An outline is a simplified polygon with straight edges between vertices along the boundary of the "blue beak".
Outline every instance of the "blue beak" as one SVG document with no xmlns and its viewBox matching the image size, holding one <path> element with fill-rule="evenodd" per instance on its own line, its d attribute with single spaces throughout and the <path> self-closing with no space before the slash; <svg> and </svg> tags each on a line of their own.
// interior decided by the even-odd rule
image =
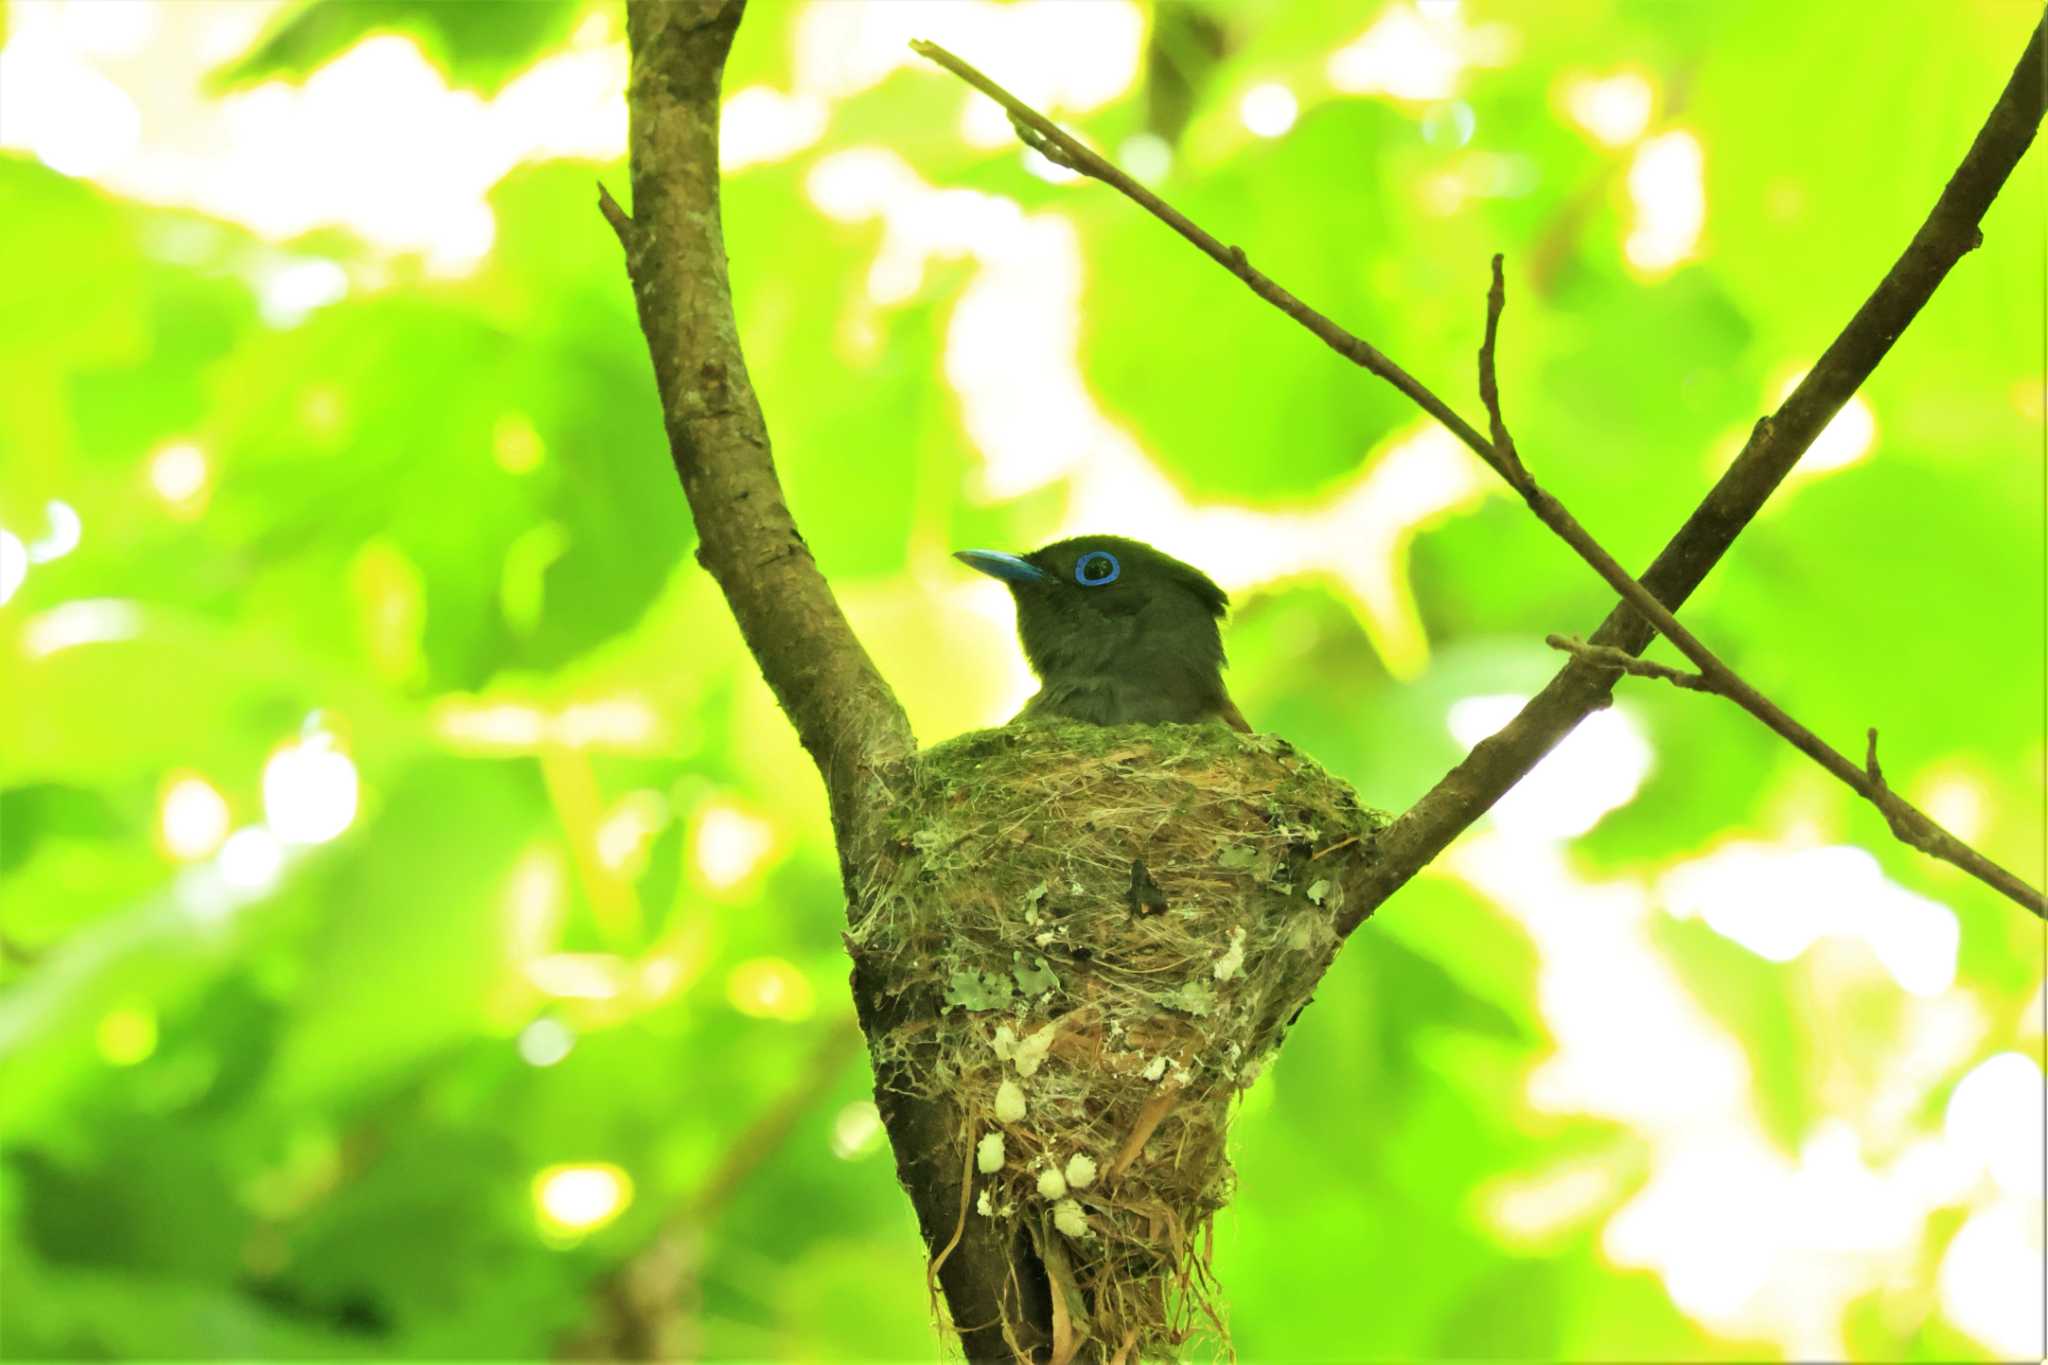
<svg viewBox="0 0 2048 1365">
<path fill-rule="evenodd" d="M 1050 582 L 1052 576 L 1019 556 L 1000 552 L 974 549 L 956 552 L 954 557 L 978 571 L 1012 584 Z"/>
</svg>

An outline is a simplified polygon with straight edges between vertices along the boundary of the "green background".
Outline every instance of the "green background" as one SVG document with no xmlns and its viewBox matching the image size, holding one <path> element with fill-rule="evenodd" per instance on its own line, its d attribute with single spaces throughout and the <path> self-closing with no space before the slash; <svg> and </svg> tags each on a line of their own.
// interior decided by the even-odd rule
<svg viewBox="0 0 2048 1365">
<path fill-rule="evenodd" d="M 920 1248 L 850 1049 L 839 892 L 820 789 L 693 552 L 617 245 L 594 208 L 593 179 L 625 192 L 624 164 L 530 156 L 491 188 L 492 250 L 452 278 L 336 224 L 276 242 L 237 222 L 61 173 L 9 142 L 0 190 L 0 528 L 37 543 L 59 498 L 84 529 L 0 607 L 0 1345 L 9 1357 L 540 1358 L 600 1341 L 620 1270 L 659 1240 L 677 1277 L 662 1326 L 687 1354 L 798 1360 L 933 1357 Z M 1234 1129 L 1241 1195 L 1217 1222 L 1215 1262 L 1243 1358 L 1961 1359 L 2000 1354 L 1945 1306 L 1941 1267 L 1966 1223 L 1995 1206 L 2038 1228 L 2041 1198 L 1979 1177 L 1918 1205 L 1883 1249 L 1813 1249 L 1814 1224 L 1872 1200 L 1826 1192 L 1809 1143 L 1844 1128 L 1880 1180 L 1917 1144 L 1957 1142 L 1944 1110 L 1958 1080 L 1996 1053 L 2040 1054 L 2041 927 L 1976 883 L 1894 844 L 1879 817 L 1728 705 L 1638 682 L 1618 707 L 1652 754 L 1641 787 L 1576 840 L 1474 831 L 1507 882 L 1454 855 L 1409 886 L 1356 936 Z M 2021 3 L 1841 5 L 1473 0 L 1457 23 L 1506 37 L 1441 100 L 1336 93 L 1323 64 L 1382 11 L 1278 2 L 1142 8 L 1147 61 L 1073 124 L 1111 153 L 1149 126 L 1174 145 L 1163 194 L 1468 412 L 1489 255 L 1509 258 L 1501 382 L 1529 465 L 1624 563 L 1643 565 L 1696 503 L 1739 437 L 1835 334 L 1912 233 L 1990 106 L 2036 15 Z M 1001 603 L 945 556 L 969 544 L 1021 550 L 1065 532 L 1071 477 L 999 494 L 948 350 L 964 298 L 995 279 L 1000 232 L 932 252 L 907 298 L 870 296 L 883 226 L 820 213 L 811 176 L 849 148 L 886 151 L 924 184 L 1015 205 L 1079 266 L 1072 341 L 1017 327 L 1017 374 L 1062 364 L 1187 505 L 1251 519 L 1117 524 L 1201 563 L 1253 563 L 1202 537 L 1331 508 L 1417 416 L 1109 190 L 1037 177 L 1015 149 L 963 141 L 959 84 L 919 65 L 833 100 L 821 139 L 729 177 L 724 208 L 740 329 L 795 516 L 924 742 L 1004 719 L 1018 675 Z M 1978 847 L 2037 882 L 2042 873 L 2042 171 L 2026 159 L 1967 257 L 1865 390 L 1878 435 L 1868 459 L 1784 489 L 1685 611 L 1692 628 L 1789 710 L 1846 751 L 1874 724 L 1900 790 L 1974 792 Z M 1444 719 L 1462 697 L 1531 692 L 1558 664 L 1542 635 L 1591 630 L 1611 598 L 1524 510 L 1489 488 L 1404 534 L 1392 552 L 1426 647 L 1393 657 L 1328 562 L 1264 562 L 1233 588 L 1230 686 L 1243 709 L 1394 810 L 1426 790 L 1460 752 Z M 1954 985 L 1913 997 L 1852 932 L 1773 962 L 1667 903 L 1660 878 L 1737 840 L 1867 848 L 1890 883 L 1951 911 L 1960 936 Z M 303 82 L 370 33 L 396 29 L 478 99 L 591 32 L 583 4 L 329 3 L 279 9 L 253 44 L 174 77 L 226 99 L 263 81 Z M 265 762 L 306 730 L 328 734 L 361 774 L 357 817 L 244 905 L 200 914 L 160 831 L 167 782 L 198 773 L 245 826 L 263 820 Z M 1568 82 L 1629 69 L 1659 92 L 1647 136 L 1687 129 L 1704 149 L 1706 221 L 1695 260 L 1651 275 L 1628 267 L 1630 146 L 1605 148 L 1564 114 Z M 1806 1327 L 1770 1291 L 1721 1309 L 1628 1250 L 1625 1216 L 1710 1267 L 1829 1265 L 1841 1284 Z M 646 732 L 618 741 L 465 741 L 450 716 L 496 702 L 551 718 L 622 697 Z M 569 1163 L 610 1163 L 632 1180 L 616 1218 L 581 1235 L 544 1225 L 535 1178 Z M 1683 1163 L 1742 1134 L 1816 1204 L 1727 1190 L 1734 1226 L 1695 1227 L 1714 1186 Z M 763 4 L 743 25 L 727 85 L 792 89 L 808 4 Z M 261 278 L 277 252 L 340 265 L 347 292 L 295 321 L 266 317 Z M 205 452 L 204 505 L 168 508 L 147 473 L 170 442 Z M 132 603 L 128 638 L 49 646 L 67 603 Z M 1687 1110 L 1688 1062 L 1666 1038 L 1738 1058 L 1731 1100 Z M 1244 91 L 1277 79 L 1298 91 L 1300 120 L 1270 140 L 1238 121 Z M 1515 1191 L 1579 1191 L 1536 1227 L 1502 1220 Z M 738 819 L 767 849 L 725 873 L 705 854 Z M 1861 882 L 1822 889 L 1850 925 L 1878 904 Z M 526 1060 L 540 1019 L 574 1044 L 548 1066 Z M 614 991 L 561 994 L 565 960 Z M 1683 1196 L 1634 1208 L 1661 1177 Z"/>
</svg>

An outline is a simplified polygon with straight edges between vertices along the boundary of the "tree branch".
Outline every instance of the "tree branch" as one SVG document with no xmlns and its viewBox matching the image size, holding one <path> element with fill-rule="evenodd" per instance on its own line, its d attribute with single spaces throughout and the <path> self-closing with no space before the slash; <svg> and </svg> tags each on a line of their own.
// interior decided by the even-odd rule
<svg viewBox="0 0 2048 1365">
<path fill-rule="evenodd" d="M 1528 498 L 1531 481 L 1505 422 L 1499 396 L 1495 357 L 1499 321 L 1505 306 L 1503 257 L 1497 252 L 1492 259 L 1492 279 L 1487 298 L 1487 313 L 1482 344 L 1478 356 L 1480 396 L 1489 415 L 1493 446 L 1499 458 L 1499 470 L 1515 490 Z"/>
<path fill-rule="evenodd" d="M 743 0 L 630 0 L 626 11 L 631 68 L 628 96 L 633 210 L 631 217 L 600 187 L 599 206 L 621 242 L 656 376 L 670 449 L 696 522 L 699 560 L 719 584 L 760 669 L 825 779 L 843 864 L 851 855 L 862 819 L 893 768 L 913 752 L 914 740 L 902 709 L 854 635 L 791 517 L 774 470 L 767 431 L 742 356 L 732 307 L 719 209 L 719 95 L 725 60 L 744 8 Z"/>
<path fill-rule="evenodd" d="M 1697 675 L 1684 674 L 1608 646 L 1589 646 L 1554 635 L 1547 640 L 1583 661 L 1614 668 L 1614 657 L 1630 660 L 1621 670 L 1658 677 L 1683 687 L 1716 693 L 1734 702 L 1882 810 L 1894 835 L 1910 846 L 1964 870 L 2036 914 L 2048 919 L 2048 905 L 2039 891 L 1972 848 L 1888 788 L 1874 768 L 1874 730 L 1869 771 L 1858 768 L 1744 680 L 1683 627 L 1645 587 L 1622 574 L 1621 595 L 1701 669 Z M 1489 415 L 1502 475 L 1513 483 L 1537 515 L 1577 548 L 1573 533 L 1584 534 L 1524 469 L 1502 414 L 1494 362 L 1498 324 L 1505 302 L 1501 255 L 1494 255 L 1484 340 L 1479 355 L 1480 391 Z"/>
<path fill-rule="evenodd" d="M 1640 658 L 1610 646 L 1589 644 L 1574 637 L 1550 633 L 1545 642 L 1591 666 L 1663 681 L 1684 689 L 1717 695 L 1735 703 L 1873 804 L 1883 814 L 1894 836 L 1910 846 L 1962 869 L 2037 914 L 2048 918 L 2041 893 L 2007 870 L 1983 856 L 1897 794 L 1886 783 L 1876 761 L 1876 729 L 1869 729 L 1865 763 L 1860 769 L 1717 660 L 1715 669 L 1689 673 Z"/>
<path fill-rule="evenodd" d="M 2033 139 L 2043 113 L 2043 29 L 2038 25 L 2008 82 L 1961 163 L 1897 261 L 1777 412 L 1759 421 L 1741 452 L 1641 578 L 1667 606 L 1679 606 L 1700 583 L 1826 425 L 1874 370 L 1959 259 L 1982 242 L 1977 225 Z M 1382 835 L 1380 866 L 1360 897 L 1369 908 L 1393 892 L 1506 792 L 1585 716 L 1608 703 L 1615 674 L 1574 660 L 1497 733 L 1484 740 Z M 1650 627 L 1630 607 L 1617 605 L 1591 637 L 1592 642 L 1639 654 L 1653 636 Z"/>
<path fill-rule="evenodd" d="M 1371 344 L 1347 331 L 1250 265 L 1243 248 L 1226 245 L 1135 180 L 968 63 L 939 45 L 914 39 L 910 47 L 1003 105 L 1022 138 L 1041 154 L 1070 169 L 1108 184 L 1147 210 L 1243 282 L 1251 290 L 1309 330 L 1333 350 L 1392 385 L 1433 416 L 1498 472 L 1497 456 L 1485 438 L 1439 398 Z"/>
<path fill-rule="evenodd" d="M 1242 249 L 1225 245 L 967 63 L 931 42 L 913 42 L 912 47 L 1000 102 L 1028 142 L 1059 162 L 1125 193 L 1339 353 L 1393 385 L 1437 419 L 1523 496 L 1533 512 L 1591 565 L 1624 600 L 1596 634 L 1594 642 L 1637 653 L 1659 629 L 1707 674 L 1734 688 L 1748 687 L 1669 614 L 1704 576 L 1817 435 L 1882 358 L 1957 259 L 1982 241 L 1976 225 L 2034 135 L 2042 113 L 2042 27 L 2038 25 L 2021 61 L 1968 154 L 1905 253 L 1777 414 L 1758 423 L 1747 446 L 1639 584 L 1524 470 L 1500 414 L 1490 368 L 1503 292 L 1497 258 L 1480 369 L 1496 438 L 1491 443 L 1405 370 L 1250 266 Z M 1607 704 L 1615 672 L 1576 660 L 1503 729 L 1482 744 L 1380 836 L 1381 859 L 1368 884 L 1347 889 L 1348 931 L 1495 802 L 1589 711 Z M 1949 859 L 2041 914 L 2041 895 L 1921 817 L 1908 843 Z M 1801 748 L 1868 796 L 1875 788 L 1866 774 L 1843 775 L 1829 759 L 1847 762 L 1810 735 Z"/>
</svg>

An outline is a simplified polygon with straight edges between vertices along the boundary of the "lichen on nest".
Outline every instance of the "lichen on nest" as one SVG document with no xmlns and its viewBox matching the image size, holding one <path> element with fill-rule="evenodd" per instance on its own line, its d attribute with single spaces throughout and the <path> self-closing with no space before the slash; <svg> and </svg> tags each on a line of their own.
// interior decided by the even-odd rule
<svg viewBox="0 0 2048 1365">
<path fill-rule="evenodd" d="M 1265 1066 L 1337 950 L 1345 886 L 1369 861 L 1385 816 L 1282 740 L 1212 726 L 1037 724 L 971 733 L 920 754 L 908 797 L 887 815 L 881 848 L 865 868 L 847 940 L 864 980 L 890 997 L 890 1028 L 869 1040 L 879 1075 L 959 1111 L 962 1165 L 972 1160 L 975 1217 L 1009 1221 L 1024 1233 L 1051 1283 L 1054 1316 L 1074 1356 L 1134 1360 L 1173 1351 L 1203 1319 L 1222 1329 L 1211 1302 L 1205 1233 L 1235 1182 L 1224 1152 L 1230 1102 Z"/>
</svg>

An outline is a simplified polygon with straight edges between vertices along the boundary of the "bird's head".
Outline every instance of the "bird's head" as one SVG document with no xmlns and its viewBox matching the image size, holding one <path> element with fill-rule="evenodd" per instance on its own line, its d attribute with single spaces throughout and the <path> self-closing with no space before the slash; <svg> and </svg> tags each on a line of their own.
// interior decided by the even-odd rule
<svg viewBox="0 0 2048 1365">
<path fill-rule="evenodd" d="M 1227 608 L 1228 596 L 1201 571 L 1140 541 L 1108 535 L 1086 535 L 1059 541 L 1022 556 L 983 550 L 959 551 L 956 558 L 1006 583 L 1016 601 L 1020 639 L 1033 670 L 1045 681 L 1116 670 L 1186 670 L 1214 677 L 1225 663 L 1217 622 Z"/>
</svg>

